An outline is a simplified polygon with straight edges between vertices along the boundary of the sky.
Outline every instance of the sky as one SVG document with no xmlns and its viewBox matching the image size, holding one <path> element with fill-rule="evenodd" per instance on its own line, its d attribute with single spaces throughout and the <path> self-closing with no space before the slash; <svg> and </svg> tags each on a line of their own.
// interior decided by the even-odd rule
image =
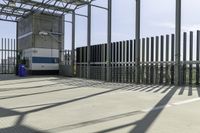
<svg viewBox="0 0 200 133">
<path fill-rule="evenodd" d="M 175 33 L 175 0 L 141 0 L 141 37 L 148 37 L 160 35 Z M 125 40 L 134 39 L 135 33 L 134 35 L 135 29 L 135 0 L 113 0 L 112 19 L 112 41 L 120 41 Z M 200 29 L 200 18 L 199 14 L 200 10 L 200 1 L 196 0 L 182 0 L 182 32 L 194 31 Z M 99 44 L 106 43 L 107 39 L 107 14 L 106 10 L 104 10 L 93 7 L 92 10 L 92 44 Z M 86 46 L 87 40 L 87 19 L 83 17 L 78 17 L 77 15 L 76 20 L 76 47 Z M 0 38 L 15 38 L 16 34 L 16 27 L 15 23 L 6 22 L 0 21 Z M 71 49 L 71 24 L 66 23 L 65 28 L 65 49 Z M 106 7 L 107 5 L 107 0 L 97 0 L 92 4 L 97 4 Z M 83 8 L 78 10 L 77 9 L 77 13 L 87 14 L 87 8 Z M 71 15 L 66 15 L 66 20 L 71 20 Z"/>
</svg>

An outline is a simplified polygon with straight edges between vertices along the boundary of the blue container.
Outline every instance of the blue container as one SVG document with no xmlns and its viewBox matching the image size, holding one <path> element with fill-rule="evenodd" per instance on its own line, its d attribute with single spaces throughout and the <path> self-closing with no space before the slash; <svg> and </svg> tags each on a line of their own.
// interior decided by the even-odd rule
<svg viewBox="0 0 200 133">
<path fill-rule="evenodd" d="M 27 74 L 26 69 L 24 64 L 20 64 L 19 66 L 18 75 L 21 77 L 25 77 Z"/>
</svg>

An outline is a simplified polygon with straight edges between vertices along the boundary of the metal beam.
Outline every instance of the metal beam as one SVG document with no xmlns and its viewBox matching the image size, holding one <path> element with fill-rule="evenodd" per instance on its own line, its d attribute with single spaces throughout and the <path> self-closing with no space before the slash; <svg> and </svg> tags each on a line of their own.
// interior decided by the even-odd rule
<svg viewBox="0 0 200 133">
<path fill-rule="evenodd" d="M 111 65 L 111 43 L 112 37 L 111 39 L 112 35 L 112 32 L 111 34 L 112 30 L 112 0 L 108 0 L 108 17 L 107 15 L 108 19 L 107 17 L 108 21 L 108 25 L 107 28 L 108 26 L 107 33 L 107 80 L 108 82 L 111 81 L 111 67 L 110 69 Z"/>
<path fill-rule="evenodd" d="M 3 11 L 0 12 L 0 15 L 10 16 L 15 17 L 22 17 L 22 15 L 20 14 L 13 13 L 7 12 L 3 10 Z"/>
<path fill-rule="evenodd" d="M 27 12 L 28 11 L 32 11 L 30 9 L 22 7 L 20 7 L 9 5 L 1 4 L 0 2 L 0 7 L 3 8 L 10 8 L 17 11 L 21 11 L 25 12 L 23 11 Z"/>
<path fill-rule="evenodd" d="M 108 8 L 96 5 L 92 4 L 91 5 L 91 6 L 101 9 L 108 10 Z"/>
<path fill-rule="evenodd" d="M 91 55 L 90 57 L 91 42 L 91 6 L 92 5 L 88 4 L 88 13 L 87 28 L 87 78 L 90 78 L 90 59 Z"/>
<path fill-rule="evenodd" d="M 180 63 L 180 52 L 181 36 L 181 0 L 176 0 L 176 50 L 175 57 L 176 55 L 175 66 L 175 85 L 180 85 L 180 68 L 181 70 Z"/>
<path fill-rule="evenodd" d="M 71 9 L 59 6 L 55 6 L 50 4 L 38 2 L 36 1 L 34 1 L 30 0 L 32 1 L 28 0 L 22 0 L 20 1 L 16 1 L 16 3 L 18 3 L 28 5 L 37 7 L 44 8 L 51 10 L 55 10 L 63 12 L 70 12 L 71 11 L 72 13 L 73 9 Z"/>
<path fill-rule="evenodd" d="M 0 21 L 11 22 L 18 22 L 16 20 L 12 20 L 1 18 L 0 17 Z"/>
<path fill-rule="evenodd" d="M 136 83 L 140 83 L 140 0 L 136 0 L 136 24 L 135 31 L 136 47 L 136 52 L 135 50 L 136 54 L 136 68 L 135 81 Z"/>
</svg>

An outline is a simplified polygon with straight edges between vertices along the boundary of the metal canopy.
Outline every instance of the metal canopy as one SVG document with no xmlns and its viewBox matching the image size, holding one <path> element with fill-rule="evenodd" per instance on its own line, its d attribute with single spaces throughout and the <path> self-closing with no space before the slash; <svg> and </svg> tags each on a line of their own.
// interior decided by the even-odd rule
<svg viewBox="0 0 200 133">
<path fill-rule="evenodd" d="M 0 0 L 0 20 L 8 21 L 17 22 L 17 20 L 30 14 L 35 12 L 39 13 L 43 13 L 45 12 L 49 14 L 55 15 L 56 14 L 62 15 L 67 13 L 71 13 L 75 10 L 80 7 L 88 4 L 92 2 L 94 0 Z"/>
</svg>

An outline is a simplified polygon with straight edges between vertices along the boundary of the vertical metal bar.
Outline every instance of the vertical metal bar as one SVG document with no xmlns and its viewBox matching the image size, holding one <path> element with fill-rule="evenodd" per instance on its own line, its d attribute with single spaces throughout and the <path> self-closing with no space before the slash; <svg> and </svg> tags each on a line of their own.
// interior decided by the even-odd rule
<svg viewBox="0 0 200 133">
<path fill-rule="evenodd" d="M 83 54 L 83 48 L 81 46 L 80 51 L 80 69 L 79 70 L 80 74 L 80 78 L 82 78 L 82 68 L 83 70 L 82 66 L 83 60 L 82 62 Z"/>
<path fill-rule="evenodd" d="M 8 50 L 7 56 L 8 54 L 8 60 L 7 58 L 8 64 L 7 62 L 8 68 L 7 66 L 8 70 L 8 75 L 10 72 L 10 58 L 9 60 L 10 56 L 9 58 L 10 54 L 10 39 L 8 37 L 8 48 L 7 52 Z"/>
<path fill-rule="evenodd" d="M 147 61 L 146 68 L 146 84 L 150 83 L 149 82 L 149 38 L 147 38 L 146 41 L 146 63 Z"/>
<path fill-rule="evenodd" d="M 122 70 L 122 66 L 123 68 L 122 63 L 122 50 L 123 46 L 122 48 L 122 42 L 120 42 L 119 46 L 120 44 L 119 49 L 120 55 L 119 53 L 120 66 L 120 71 L 119 78 L 121 83 L 123 81 L 122 77 L 123 79 L 122 73 L 123 75 Z"/>
<path fill-rule="evenodd" d="M 90 54 L 91 40 L 91 4 L 88 4 L 88 11 L 87 26 L 87 77 L 89 80 L 90 76 Z"/>
<path fill-rule="evenodd" d="M 134 61 L 133 74 L 133 82 L 136 83 L 136 79 L 135 81 L 136 77 L 135 79 L 136 71 L 136 40 L 134 40 L 133 43 L 133 47 L 134 51 L 133 49 L 134 53 L 133 55 L 134 57 L 133 59 Z"/>
<path fill-rule="evenodd" d="M 130 64 L 131 62 L 130 67 L 130 81 L 132 84 L 133 80 L 133 66 L 135 66 L 131 63 L 133 63 L 133 51 L 134 53 L 133 48 L 133 40 L 130 40 Z"/>
<path fill-rule="evenodd" d="M 176 52 L 175 54 L 176 58 L 175 62 L 176 60 L 175 67 L 175 85 L 180 85 L 180 68 L 181 70 L 180 65 L 180 52 L 181 36 L 181 0 L 176 0 Z"/>
<path fill-rule="evenodd" d="M 174 62 L 175 58 L 174 60 L 175 55 L 174 57 L 175 49 L 175 36 L 173 33 L 171 36 L 171 61 Z M 174 63 L 172 63 L 171 68 L 171 84 L 172 84 L 176 83 L 174 81 L 174 73 L 175 67 Z"/>
<path fill-rule="evenodd" d="M 80 75 L 79 70 L 80 66 L 79 68 L 80 58 L 80 48 L 77 48 L 77 52 L 76 50 L 77 54 L 76 58 L 77 66 L 76 65 L 77 73 L 77 77 L 81 76 Z M 70 61 L 69 66 L 71 63 Z M 71 52 L 70 55 L 71 57 Z M 69 57 L 68 56 L 68 58 L 69 58 Z"/>
<path fill-rule="evenodd" d="M 102 62 L 101 67 L 101 80 L 105 80 L 103 79 L 104 67 L 104 55 L 105 49 L 104 48 L 104 44 L 102 44 L 101 47 L 101 64 Z M 92 55 L 91 53 L 91 57 L 92 59 Z M 92 74 L 92 73 L 91 72 L 91 74 Z"/>
<path fill-rule="evenodd" d="M 101 53 L 102 59 L 101 72 L 101 78 L 104 82 L 105 78 L 104 80 L 104 73 L 105 69 L 104 71 L 105 65 L 105 59 L 104 61 L 105 57 L 105 46 L 106 45 L 102 44 L 102 49 Z M 91 57 L 92 59 L 92 55 L 91 53 Z M 92 76 L 92 72 L 91 70 L 91 74 Z"/>
<path fill-rule="evenodd" d="M 98 81 L 99 80 L 101 79 L 101 64 L 97 64 L 96 66 L 98 66 L 96 68 Z M 101 62 L 101 45 L 97 45 L 98 49 L 98 53 L 97 51 L 98 55 L 98 61 L 96 62 Z"/>
<path fill-rule="evenodd" d="M 127 66 L 126 67 L 127 71 L 126 69 L 126 76 L 127 74 L 126 78 L 126 82 L 130 82 L 130 68 L 129 59 L 130 59 L 129 55 L 130 51 L 128 50 L 130 50 L 129 45 L 129 41 L 126 41 L 126 60 Z"/>
<path fill-rule="evenodd" d="M 16 23 L 17 27 L 16 25 L 17 29 L 16 27 L 16 40 L 15 44 L 16 58 L 16 75 L 18 75 L 18 71 L 19 59 L 19 40 L 18 35 L 19 37 L 18 32 L 18 28 L 19 28 L 18 24 L 19 25 L 17 21 Z"/>
<path fill-rule="evenodd" d="M 93 46 L 95 47 L 95 63 L 99 62 L 98 61 L 98 45 Z M 97 79 L 98 75 L 97 70 L 97 66 L 99 65 L 96 64 L 94 69 L 95 71 L 95 79 Z"/>
<path fill-rule="evenodd" d="M 90 62 L 90 78 L 93 79 L 94 77 L 93 78 L 94 73 L 93 75 L 94 71 L 94 64 L 91 64 L 91 62 L 94 63 L 94 46 L 91 46 L 90 49 L 90 55 L 91 53 Z"/>
<path fill-rule="evenodd" d="M 163 52 L 164 48 L 164 36 L 161 36 L 161 41 L 160 46 L 161 44 L 160 49 L 161 47 L 160 54 L 160 58 L 161 56 L 160 61 L 161 61 L 160 68 L 160 84 L 164 83 L 163 82 L 164 77 L 163 74 L 163 57 L 164 53 L 163 55 L 164 50 Z"/>
<path fill-rule="evenodd" d="M 123 41 L 123 58 L 122 56 L 123 62 L 122 60 L 123 64 L 123 71 L 122 72 L 123 76 L 122 80 L 123 78 L 123 83 L 125 83 L 126 77 L 126 72 L 125 74 L 126 69 L 125 58 L 126 53 L 125 55 L 126 50 L 125 45 L 125 41 Z"/>
<path fill-rule="evenodd" d="M 102 79 L 101 78 L 101 66 L 102 65 L 98 64 L 98 80 Z M 98 45 L 99 49 L 99 53 L 98 51 L 99 55 L 98 53 L 99 61 L 97 62 L 101 62 L 101 45 Z"/>
<path fill-rule="evenodd" d="M 102 64 L 98 64 L 98 69 L 97 67 L 98 71 L 98 80 L 102 80 L 102 73 L 103 63 L 102 65 L 103 61 L 103 56 L 102 58 L 103 53 L 102 50 L 103 52 L 102 47 L 103 49 L 103 44 L 98 45 L 99 47 L 98 58 L 99 56 L 99 62 Z M 90 76 L 92 72 L 92 70 L 91 72 L 92 68 L 90 68 Z M 91 54 L 91 56 L 92 56 L 92 55 Z M 90 64 L 90 66 L 91 66 L 91 65 Z M 91 77 L 91 79 L 92 79 L 92 78 Z"/>
<path fill-rule="evenodd" d="M 169 82 L 169 72 L 168 74 L 169 70 L 169 63 L 168 65 L 169 57 L 169 35 L 166 35 L 166 66 L 165 70 L 166 68 L 165 73 L 165 79 L 166 79 L 165 83 L 168 84 Z"/>
<path fill-rule="evenodd" d="M 117 54 L 116 49 L 116 43 L 114 41 L 113 46 L 113 81 L 116 82 L 116 58 Z"/>
<path fill-rule="evenodd" d="M 73 11 L 72 14 L 72 46 L 71 61 L 72 75 L 73 76 L 74 76 L 75 68 L 75 22 L 76 24 L 75 20 L 76 22 L 75 16 L 76 18 L 75 13 L 75 11 Z M 82 70 L 81 68 L 80 70 Z"/>
<path fill-rule="evenodd" d="M 98 64 L 98 80 L 102 79 L 101 78 L 101 64 Z M 99 55 L 98 53 L 99 58 L 99 62 L 101 62 L 101 45 L 102 44 L 98 45 L 99 49 Z"/>
<path fill-rule="evenodd" d="M 186 45 L 187 47 L 187 34 L 188 33 L 184 32 L 183 37 L 183 62 L 187 61 L 186 60 L 187 50 L 185 49 L 187 49 Z M 182 80 L 182 84 L 185 84 L 186 82 L 186 65 L 184 62 L 183 67 L 183 73 Z"/>
<path fill-rule="evenodd" d="M 107 81 L 111 81 L 111 69 L 110 71 L 111 63 L 111 57 L 110 59 L 111 55 L 111 43 L 112 37 L 111 39 L 112 35 L 112 0 L 108 0 L 108 29 L 107 33 L 108 31 L 107 36 Z"/>
<path fill-rule="evenodd" d="M 197 50 L 196 55 L 197 61 L 200 61 L 200 53 L 199 55 L 200 49 L 200 31 L 197 31 Z M 196 84 L 199 85 L 199 76 L 200 72 L 199 68 L 199 64 L 197 62 L 196 67 Z"/>
<path fill-rule="evenodd" d="M 117 42 L 117 82 L 120 82 L 120 64 L 119 66 L 120 58 L 120 44 L 121 43 Z"/>
<path fill-rule="evenodd" d="M 87 47 L 84 47 L 84 78 L 87 78 Z"/>
<path fill-rule="evenodd" d="M 112 65 L 113 59 L 113 43 L 111 43 L 111 46 L 110 51 L 111 49 L 110 54 L 110 59 L 111 57 L 110 62 L 110 82 L 114 81 L 113 80 L 112 77 L 113 75 L 112 74 L 113 70 L 112 72 L 113 67 L 113 63 Z"/>
<path fill-rule="evenodd" d="M 14 63 L 15 69 L 16 75 L 18 74 L 17 71 L 19 70 L 16 70 L 18 68 L 17 65 L 17 55 L 16 44 L 18 39 L 15 40 L 14 38 Z"/>
<path fill-rule="evenodd" d="M 156 59 L 155 73 L 156 73 L 155 76 L 155 83 L 159 83 L 159 78 L 158 74 L 159 76 L 158 72 L 158 68 L 159 54 L 159 38 L 160 37 L 156 36 L 156 57 L 155 61 Z"/>
<path fill-rule="evenodd" d="M 154 60 L 154 37 L 151 37 L 151 62 L 155 61 Z M 153 84 L 154 82 L 153 77 L 154 79 L 154 64 L 151 64 L 150 73 L 150 83 Z"/>
<path fill-rule="evenodd" d="M 13 60 L 14 62 L 13 57 L 13 39 L 11 39 L 11 50 L 10 48 L 11 52 L 11 56 L 10 54 L 11 58 L 11 73 L 13 73 L 13 66 L 14 68 Z"/>
<path fill-rule="evenodd" d="M 5 47 L 5 54 L 4 52 L 5 56 L 4 62 L 5 60 L 4 69 L 5 67 L 4 71 L 5 70 L 4 72 L 6 75 L 7 71 L 6 67 L 7 65 L 7 45 L 6 47 L 7 43 L 7 39 L 5 37 L 4 45 L 5 45 L 4 49 Z"/>
<path fill-rule="evenodd" d="M 107 45 L 109 44 L 105 44 L 105 75 L 104 73 L 105 77 L 104 76 L 105 80 L 106 82 L 107 80 Z"/>
<path fill-rule="evenodd" d="M 193 59 L 193 32 L 190 32 L 190 61 L 194 60 Z M 193 81 L 193 65 L 194 64 L 190 63 L 189 68 L 189 84 L 192 85 Z"/>
<path fill-rule="evenodd" d="M 3 53 L 4 55 L 3 50 L 3 37 L 1 40 L 1 51 L 2 49 L 1 54 L 1 61 L 2 73 L 3 75 Z"/>
<path fill-rule="evenodd" d="M 145 61 L 145 38 L 143 38 L 142 41 L 142 78 L 141 76 L 142 80 L 141 82 L 144 84 L 145 83 L 144 78 L 145 74 L 144 76 L 145 64 L 144 65 Z"/>
<path fill-rule="evenodd" d="M 84 53 L 85 48 L 83 46 L 82 48 L 82 64 L 81 68 L 82 66 L 81 72 L 82 70 L 81 74 L 82 72 L 82 77 L 83 79 L 85 75 L 84 74 L 85 70 L 84 69 L 84 64 L 85 66 L 84 62 L 85 56 L 85 51 Z"/>
<path fill-rule="evenodd" d="M 136 83 L 140 83 L 140 0 L 136 0 L 136 25 L 135 30 L 136 28 L 135 32 L 136 46 L 136 70 L 135 79 Z"/>
</svg>

